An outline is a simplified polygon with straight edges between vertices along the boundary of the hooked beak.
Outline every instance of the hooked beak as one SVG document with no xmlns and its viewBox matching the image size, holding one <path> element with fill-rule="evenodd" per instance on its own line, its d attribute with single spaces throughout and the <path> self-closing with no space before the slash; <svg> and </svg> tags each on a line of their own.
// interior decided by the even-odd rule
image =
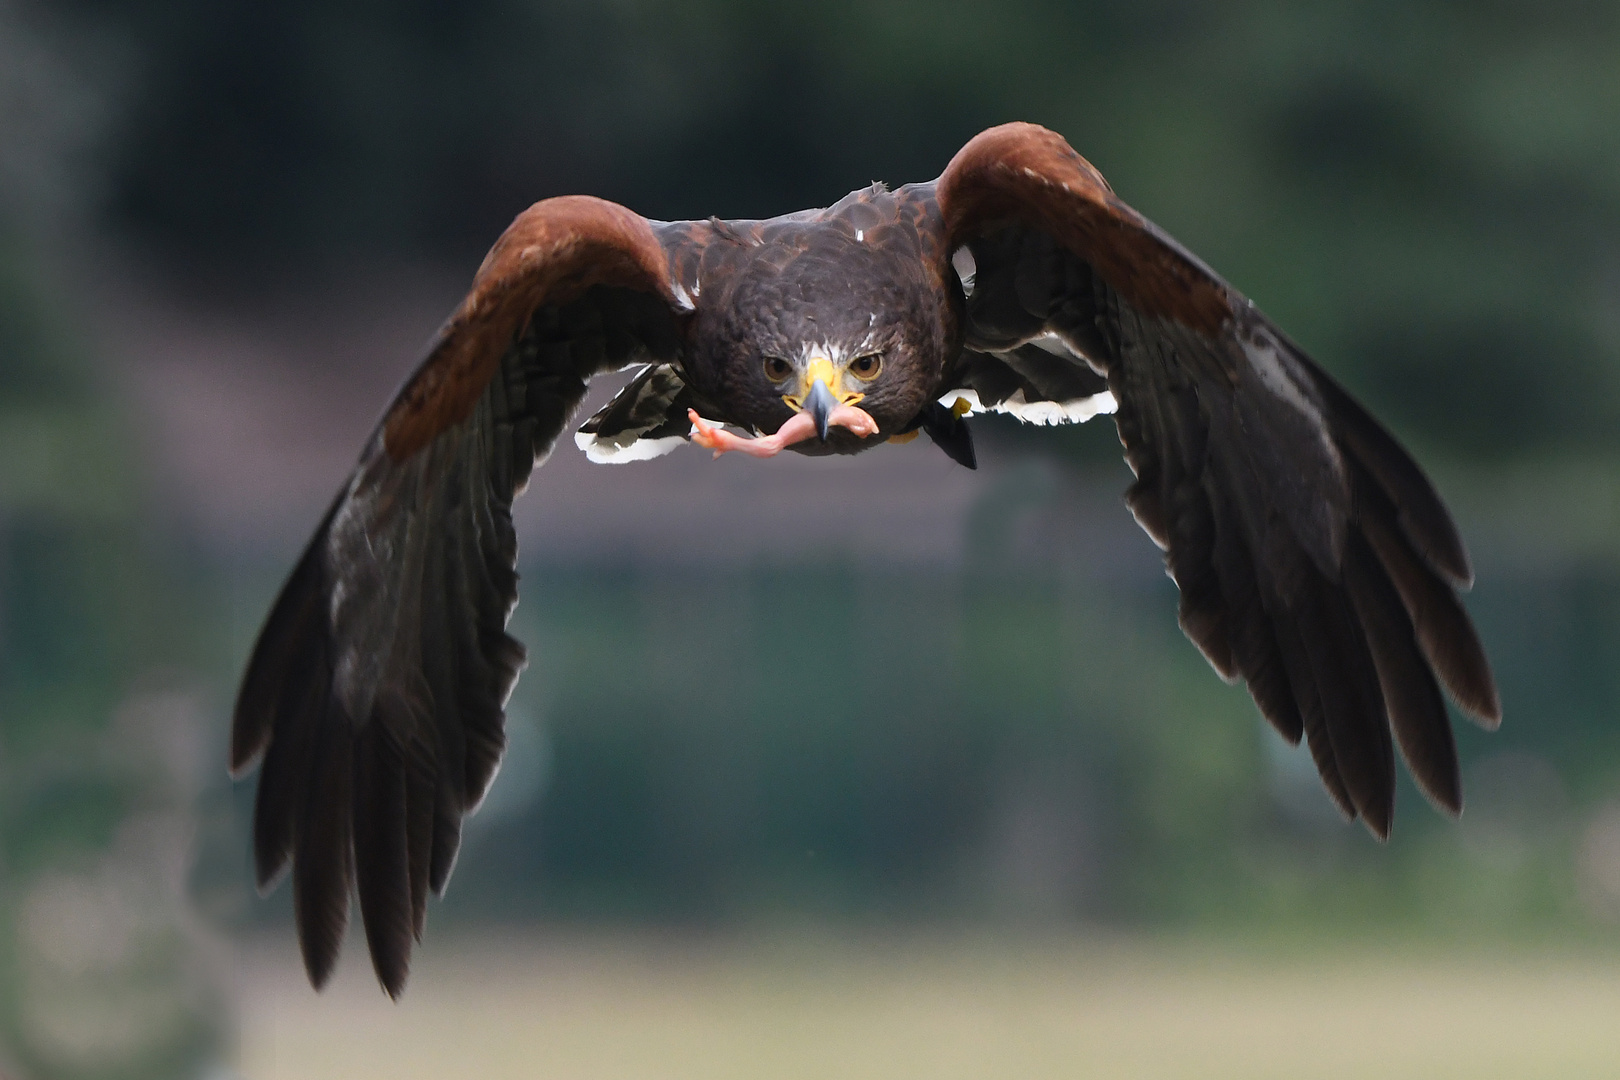
<svg viewBox="0 0 1620 1080">
<path fill-rule="evenodd" d="M 815 423 L 816 431 L 821 442 L 825 443 L 827 436 L 831 414 L 839 403 L 824 381 L 818 378 L 814 382 L 805 400 L 803 410 L 810 414 Z"/>
<path fill-rule="evenodd" d="M 841 406 L 853 406 L 864 398 L 865 394 L 845 389 L 841 374 L 827 357 L 815 356 L 803 374 L 799 394 L 784 395 L 783 400 L 792 410 L 810 413 L 820 440 L 825 443 L 832 414 Z"/>
</svg>

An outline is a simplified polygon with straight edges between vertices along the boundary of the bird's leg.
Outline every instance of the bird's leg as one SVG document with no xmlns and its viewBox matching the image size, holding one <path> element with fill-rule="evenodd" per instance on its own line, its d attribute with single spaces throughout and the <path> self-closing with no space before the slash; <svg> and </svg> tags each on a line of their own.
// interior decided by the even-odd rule
<svg viewBox="0 0 1620 1080">
<path fill-rule="evenodd" d="M 692 441 L 706 448 L 713 449 L 715 459 L 730 449 L 758 457 L 769 457 L 779 453 L 783 445 L 778 437 L 764 438 L 749 438 L 737 435 L 703 418 L 694 409 L 689 409 L 689 418 L 694 426 L 691 435 Z"/>
<path fill-rule="evenodd" d="M 796 413 L 773 435 L 754 438 L 737 435 L 699 416 L 695 410 L 689 409 L 689 418 L 693 424 L 692 441 L 713 450 L 716 458 L 728 451 L 738 451 L 755 457 L 766 458 L 774 456 L 789 446 L 817 435 L 815 421 L 808 411 Z M 839 405 L 828 417 L 829 426 L 843 426 L 862 438 L 877 433 L 878 424 L 867 412 L 851 405 Z"/>
</svg>

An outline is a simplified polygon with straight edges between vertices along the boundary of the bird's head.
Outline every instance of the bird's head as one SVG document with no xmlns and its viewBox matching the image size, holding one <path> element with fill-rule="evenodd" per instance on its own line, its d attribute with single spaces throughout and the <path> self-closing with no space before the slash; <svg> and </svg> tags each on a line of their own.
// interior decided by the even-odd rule
<svg viewBox="0 0 1620 1080">
<path fill-rule="evenodd" d="M 850 238 L 847 233 L 829 230 L 810 233 L 801 244 L 751 248 L 719 294 L 699 310 L 688 373 L 733 424 L 773 434 L 800 413 L 808 414 L 818 436 L 795 444 L 794 448 L 809 453 L 855 453 L 907 428 L 925 404 L 938 394 L 947 336 L 938 309 L 937 291 L 924 282 L 917 255 L 885 250 Z"/>
</svg>

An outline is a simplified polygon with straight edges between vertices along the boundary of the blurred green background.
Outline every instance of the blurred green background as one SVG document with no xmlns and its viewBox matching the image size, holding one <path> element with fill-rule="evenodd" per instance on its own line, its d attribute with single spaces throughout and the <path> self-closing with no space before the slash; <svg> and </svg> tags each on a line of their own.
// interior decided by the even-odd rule
<svg viewBox="0 0 1620 1080">
<path fill-rule="evenodd" d="M 876 538 L 757 508 L 760 485 L 813 483 L 807 470 L 724 472 L 680 507 L 695 462 L 638 464 L 642 480 L 555 460 L 526 498 L 522 601 L 513 626 L 532 658 L 511 706 L 512 751 L 429 931 L 428 956 L 482 936 L 761 934 L 808 923 L 929 944 L 989 932 L 1355 943 L 1376 935 L 1442 956 L 1483 941 L 1611 955 L 1620 917 L 1620 166 L 1620 9 L 1599 2 L 1059 2 L 652 0 L 296 0 L 274 5 L 194 0 L 6 0 L 0 21 L 0 1074 L 12 1078 L 277 1076 L 254 1055 L 268 991 L 295 961 L 285 892 L 256 900 L 245 851 L 252 787 L 223 777 L 229 700 L 259 618 L 377 412 L 504 223 L 536 198 L 588 191 L 658 218 L 763 216 L 830 202 L 857 185 L 931 178 L 977 129 L 1018 118 L 1058 129 L 1133 203 L 1247 292 L 1411 445 L 1459 516 L 1479 580 L 1469 600 L 1502 685 L 1506 722 L 1491 736 L 1458 721 L 1468 812 L 1450 823 L 1403 781 L 1394 840 L 1381 846 L 1334 816 L 1303 754 L 1286 748 L 1176 631 L 1174 590 L 1118 500 L 1129 478 L 1107 421 L 1056 432 L 980 423 L 986 466 L 970 477 L 903 455 L 838 481 L 854 508 L 882 519 Z M 763 530 L 755 543 L 705 550 L 691 513 Z M 595 971 L 588 947 L 561 966 Z"/>
</svg>

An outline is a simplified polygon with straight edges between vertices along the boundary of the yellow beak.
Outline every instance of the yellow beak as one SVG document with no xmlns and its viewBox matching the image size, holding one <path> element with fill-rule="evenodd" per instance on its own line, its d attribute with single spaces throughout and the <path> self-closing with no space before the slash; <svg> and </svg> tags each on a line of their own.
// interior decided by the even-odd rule
<svg viewBox="0 0 1620 1080">
<path fill-rule="evenodd" d="M 853 405 L 864 398 L 865 394 L 845 389 L 842 372 L 826 357 L 817 356 L 812 358 L 805 370 L 796 393 L 783 396 L 784 402 L 795 411 L 801 411 L 815 383 L 819 381 L 824 384 L 838 404 Z"/>
</svg>

